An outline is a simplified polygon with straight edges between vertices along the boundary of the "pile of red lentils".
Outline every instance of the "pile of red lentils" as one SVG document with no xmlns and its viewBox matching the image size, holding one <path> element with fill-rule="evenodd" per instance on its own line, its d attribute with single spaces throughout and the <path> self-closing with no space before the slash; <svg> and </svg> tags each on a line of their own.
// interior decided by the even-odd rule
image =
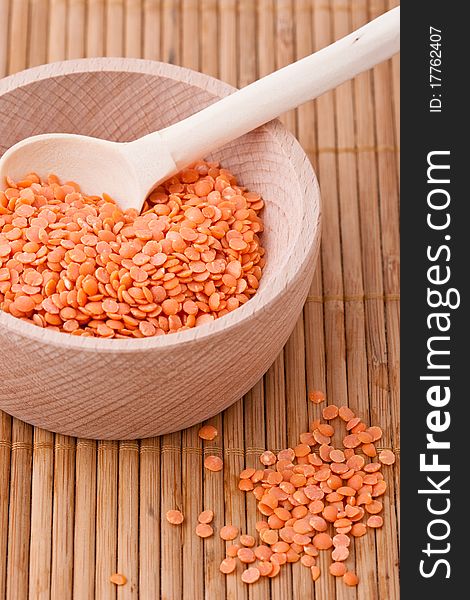
<svg viewBox="0 0 470 600">
<path fill-rule="evenodd" d="M 141 338 L 176 332 L 207 323 L 232 311 L 248 301 L 257 291 L 265 262 L 264 253 L 258 235 L 264 229 L 260 214 L 264 202 L 258 194 L 237 185 L 236 177 L 216 163 L 199 161 L 161 185 L 149 196 L 141 214 L 132 209 L 122 211 L 109 196 L 85 196 L 75 182 L 61 184 L 55 175 L 43 181 L 34 173 L 17 182 L 7 179 L 7 189 L 0 191 L 0 308 L 14 316 L 38 325 L 75 335 L 111 338 Z"/>
<path fill-rule="evenodd" d="M 241 574 L 242 581 L 251 585 L 263 577 L 277 577 L 283 564 L 299 562 L 310 570 L 312 579 L 317 581 L 321 570 L 316 563 L 320 551 L 331 550 L 330 575 L 342 578 L 346 585 L 355 587 L 359 582 L 358 575 L 346 567 L 351 539 L 363 537 L 369 530 L 383 526 L 381 498 L 388 488 L 381 472 L 382 465 L 392 465 L 395 461 L 395 454 L 387 448 L 377 452 L 376 444 L 383 435 L 379 426 L 368 427 L 349 407 L 330 404 L 322 412 L 325 423 L 314 419 L 309 431 L 301 434 L 298 446 L 282 450 L 276 454 L 270 451 L 263 452 L 260 457 L 261 468 L 247 468 L 240 474 L 239 489 L 256 495 L 258 512 L 264 519 L 257 522 L 258 541 L 253 535 L 240 534 L 239 526 L 225 524 L 219 531 L 220 537 L 231 544 L 226 547 L 226 557 L 220 565 L 220 571 L 225 574 L 233 573 L 241 563 L 245 568 Z M 204 510 L 199 517 L 195 533 L 205 539 L 215 532 L 210 524 L 214 516 L 212 510 Z M 346 431 L 341 450 L 330 444 L 335 431 L 330 422 L 338 417 L 344 422 Z M 220 471 L 223 466 L 222 458 L 208 455 L 203 463 L 210 471 Z M 217 429 L 207 424 L 198 433 L 203 440 L 213 440 L 217 435 Z M 167 518 L 172 525 L 180 525 L 185 518 L 179 510 L 168 511 Z M 324 393 L 316 391 L 310 394 L 310 400 L 318 404 L 325 400 Z"/>
</svg>

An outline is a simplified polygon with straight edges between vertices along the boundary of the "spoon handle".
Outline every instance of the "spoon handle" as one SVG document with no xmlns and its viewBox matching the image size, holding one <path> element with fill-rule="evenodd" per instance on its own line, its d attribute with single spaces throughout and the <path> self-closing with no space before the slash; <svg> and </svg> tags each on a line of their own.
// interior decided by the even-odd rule
<svg viewBox="0 0 470 600">
<path fill-rule="evenodd" d="M 399 50 L 399 36 L 400 11 L 398 6 L 338 41 L 315 53 L 277 71 L 245 87 L 185 119 L 158 132 L 179 169 L 198 159 L 206 156 L 216 149 L 278 116 L 283 113 L 319 96 L 364 71 L 389 58 Z"/>
</svg>

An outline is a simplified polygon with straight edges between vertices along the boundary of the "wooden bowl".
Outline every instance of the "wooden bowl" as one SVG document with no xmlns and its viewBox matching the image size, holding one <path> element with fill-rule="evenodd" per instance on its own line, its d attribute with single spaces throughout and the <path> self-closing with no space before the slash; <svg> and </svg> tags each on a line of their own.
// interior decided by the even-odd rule
<svg viewBox="0 0 470 600">
<path fill-rule="evenodd" d="M 75 436 L 105 439 L 142 438 L 186 428 L 220 412 L 242 396 L 262 377 L 285 344 L 301 311 L 310 285 L 320 240 L 320 195 L 311 163 L 293 136 L 278 122 L 273 122 L 223 147 L 211 157 L 236 174 L 242 184 L 262 194 L 266 202 L 263 241 L 267 251 L 267 263 L 258 293 L 245 305 L 210 324 L 179 333 L 149 339 L 113 340 L 77 337 L 40 328 L 1 312 L 0 317 L 0 346 L 2 350 L 0 408 L 17 417 L 42 428 Z M 0 153 L 27 136 L 50 132 L 78 133 L 119 141 L 129 141 L 179 120 L 234 91 L 231 86 L 196 72 L 162 63 L 139 60 L 102 58 L 62 62 L 26 71 L 0 81 Z"/>
</svg>

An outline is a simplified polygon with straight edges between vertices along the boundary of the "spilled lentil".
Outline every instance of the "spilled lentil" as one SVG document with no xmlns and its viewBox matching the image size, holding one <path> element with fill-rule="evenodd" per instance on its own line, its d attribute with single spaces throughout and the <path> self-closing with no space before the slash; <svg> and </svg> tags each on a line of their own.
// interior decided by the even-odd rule
<svg viewBox="0 0 470 600">
<path fill-rule="evenodd" d="M 352 539 L 364 536 L 368 530 L 383 527 L 383 504 L 380 498 L 385 494 L 387 486 L 381 471 L 382 465 L 393 465 L 396 455 L 389 449 L 382 449 L 378 455 L 375 443 L 382 438 L 382 429 L 377 426 L 367 426 L 349 407 L 330 404 L 323 409 L 322 414 L 326 423 L 318 419 L 313 420 L 309 431 L 299 435 L 299 444 L 276 453 L 269 450 L 262 452 L 259 458 L 261 468 L 248 467 L 239 472 L 239 490 L 253 493 L 257 501 L 257 508 L 263 519 L 256 522 L 257 537 L 242 532 L 234 524 L 225 524 L 218 532 L 221 539 L 227 542 L 226 556 L 219 565 L 220 572 L 227 575 L 236 571 L 238 564 L 246 566 L 240 577 L 244 583 L 253 584 L 262 577 L 274 578 L 280 573 L 282 565 L 298 562 L 308 569 L 314 582 L 322 575 L 316 559 L 321 551 L 330 551 L 329 573 L 336 578 L 341 578 L 346 586 L 357 586 L 359 577 L 347 567 Z M 210 524 L 214 517 L 213 511 L 207 508 L 199 515 L 195 533 L 201 537 L 210 537 L 215 532 Z M 331 443 L 335 430 L 331 422 L 338 417 L 344 425 L 343 448 L 335 448 Z M 208 470 L 221 470 L 223 466 L 222 458 L 208 455 L 203 463 Z M 212 441 L 218 434 L 213 426 L 205 425 L 198 431 L 201 440 Z M 309 394 L 309 399 L 317 405 L 326 400 L 324 392 L 316 391 Z"/>
<path fill-rule="evenodd" d="M 110 582 L 116 585 L 117 586 L 122 586 L 126 584 L 127 583 L 127 579 L 125 575 L 119 573 L 115 573 L 110 576 Z"/>
<path fill-rule="evenodd" d="M 215 439 L 217 437 L 218 433 L 217 429 L 214 426 L 210 425 L 205 425 L 199 429 L 198 434 L 199 438 L 207 441 L 211 441 Z"/>
<path fill-rule="evenodd" d="M 109 196 L 86 196 L 73 181 L 61 185 L 57 177 L 51 175 L 43 182 L 34 172 L 18 183 L 7 178 L 7 188 L 0 192 L 0 309 L 14 316 L 43 327 L 76 335 L 109 338 L 144 338 L 186 330 L 224 316 L 249 300 L 257 291 L 265 262 L 264 251 L 258 235 L 264 230 L 259 214 L 264 205 L 260 196 L 238 185 L 235 176 L 214 162 L 199 161 L 161 185 L 149 196 L 140 215 L 133 209 L 122 211 Z"/>
<path fill-rule="evenodd" d="M 173 525 L 179 525 L 183 523 L 184 519 L 184 517 L 181 511 L 175 509 L 173 510 L 169 510 L 166 514 L 166 518 L 169 523 Z"/>
<path fill-rule="evenodd" d="M 239 490 L 254 493 L 259 513 L 266 518 L 257 522 L 256 527 L 259 537 L 258 543 L 252 535 L 240 534 L 239 542 L 227 545 L 226 556 L 220 566 L 220 572 L 228 574 L 236 570 L 237 560 L 247 567 L 242 573 L 242 581 L 248 584 L 254 583 L 262 577 L 275 577 L 280 571 L 282 565 L 298 562 L 310 569 L 312 580 L 316 581 L 322 575 L 316 561 L 320 551 L 330 551 L 332 561 L 329 568 L 330 575 L 342 579 L 346 586 L 357 586 L 360 578 L 352 571 L 347 569 L 345 562 L 349 559 L 351 539 L 363 537 L 369 528 L 374 529 L 383 525 L 383 503 L 378 499 L 385 494 L 387 486 L 381 471 L 381 466 L 395 463 L 395 454 L 389 449 L 382 450 L 378 456 L 380 463 L 374 460 L 377 454 L 375 444 L 382 436 L 382 428 L 375 426 L 369 427 L 346 406 L 329 405 L 323 409 L 323 417 L 329 423 L 322 423 L 319 419 L 313 420 L 309 431 L 301 434 L 299 445 L 276 452 L 266 450 L 258 457 L 263 468 L 246 467 L 239 475 Z M 331 443 L 335 430 L 330 421 L 339 417 L 345 426 L 343 449 L 335 448 Z M 239 536 L 238 528 L 230 524 L 221 528 L 219 534 L 222 539 L 233 541 Z M 326 399 L 324 393 L 316 392 L 308 397 L 319 404 Z"/>
</svg>

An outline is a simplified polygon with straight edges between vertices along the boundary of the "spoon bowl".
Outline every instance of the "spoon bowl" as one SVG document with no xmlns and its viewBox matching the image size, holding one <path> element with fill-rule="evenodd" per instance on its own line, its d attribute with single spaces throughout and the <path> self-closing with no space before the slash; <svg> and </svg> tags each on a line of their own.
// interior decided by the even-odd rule
<svg viewBox="0 0 470 600">
<path fill-rule="evenodd" d="M 7 176 L 18 182 L 32 169 L 43 177 L 51 173 L 66 176 L 68 181 L 78 182 L 84 193 L 98 195 L 106 193 L 116 201 L 122 209 L 136 208 L 136 199 L 144 199 L 161 180 L 155 178 L 156 167 L 165 174 L 162 179 L 168 174 L 176 172 L 176 168 L 163 143 L 159 144 L 159 136 L 153 135 L 151 153 L 145 152 L 145 138 L 129 143 L 120 143 L 94 137 L 74 134 L 54 133 L 33 136 L 20 141 L 5 152 L 0 161 L 0 181 L 4 181 Z M 140 157 L 140 148 L 143 156 L 136 164 L 135 157 Z M 149 178 L 148 173 L 153 173 Z"/>
</svg>

